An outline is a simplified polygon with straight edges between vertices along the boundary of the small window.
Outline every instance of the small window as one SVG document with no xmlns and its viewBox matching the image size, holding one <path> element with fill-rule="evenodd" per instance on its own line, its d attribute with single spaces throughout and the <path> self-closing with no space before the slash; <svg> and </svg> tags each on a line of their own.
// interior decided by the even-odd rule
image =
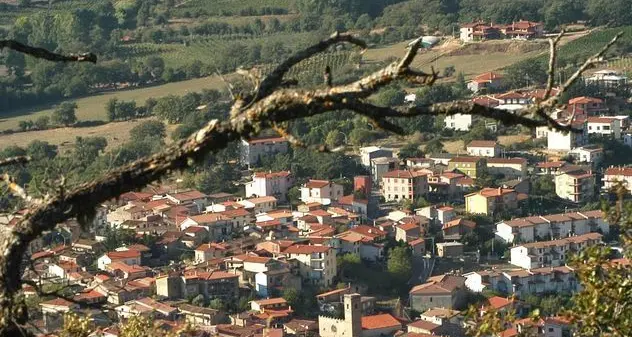
<svg viewBox="0 0 632 337">
<path fill-rule="evenodd" d="M 433 302 L 433 298 L 431 296 L 429 299 L 429 302 Z"/>
<path fill-rule="evenodd" d="M 554 328 L 550 327 L 548 329 L 549 332 L 554 332 Z"/>
</svg>

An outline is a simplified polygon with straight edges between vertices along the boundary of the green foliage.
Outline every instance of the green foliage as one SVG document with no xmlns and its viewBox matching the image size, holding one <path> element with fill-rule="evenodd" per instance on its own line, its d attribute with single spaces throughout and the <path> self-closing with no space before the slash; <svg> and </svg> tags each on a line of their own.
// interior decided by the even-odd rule
<svg viewBox="0 0 632 337">
<path fill-rule="evenodd" d="M 130 142 L 134 143 L 141 142 L 149 140 L 153 142 L 163 142 L 163 140 L 166 136 L 166 129 L 164 124 L 160 121 L 151 120 L 149 121 L 145 121 L 136 126 L 130 130 Z"/>
<path fill-rule="evenodd" d="M 387 268 L 388 272 L 393 279 L 400 294 L 405 293 L 407 286 L 407 282 L 412 275 L 412 263 L 411 261 L 412 257 L 410 249 L 407 247 L 398 246 L 388 251 Z"/>
<path fill-rule="evenodd" d="M 105 239 L 103 243 L 107 250 L 111 251 L 122 246 L 127 245 L 134 243 L 136 233 L 132 229 L 112 228 L 106 225 L 104 235 Z"/>
<path fill-rule="evenodd" d="M 50 121 L 50 117 L 46 116 L 41 116 L 37 118 L 34 123 L 35 127 L 39 130 L 46 130 L 49 126 Z"/>
<path fill-rule="evenodd" d="M 74 124 L 77 120 L 76 115 L 77 104 L 73 102 L 63 102 L 55 109 L 52 115 L 52 122 L 57 125 L 69 126 Z"/>
<path fill-rule="evenodd" d="M 424 149 L 426 153 L 432 154 L 436 154 L 443 153 L 444 151 L 444 146 L 440 138 L 435 138 L 426 143 L 426 144 Z"/>
<path fill-rule="evenodd" d="M 423 151 L 420 150 L 420 144 L 410 142 L 406 144 L 399 150 L 398 154 L 398 158 L 402 159 L 411 158 L 416 158 L 423 157 Z"/>
</svg>

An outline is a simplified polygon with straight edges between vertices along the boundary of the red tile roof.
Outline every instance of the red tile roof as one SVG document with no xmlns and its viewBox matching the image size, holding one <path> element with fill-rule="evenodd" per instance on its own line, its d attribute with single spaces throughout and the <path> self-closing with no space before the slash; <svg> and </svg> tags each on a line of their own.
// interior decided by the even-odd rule
<svg viewBox="0 0 632 337">
<path fill-rule="evenodd" d="M 488 82 L 502 79 L 503 77 L 502 75 L 494 72 L 488 72 L 476 76 L 473 81 L 480 82 Z M 477 23 L 473 25 L 480 25 L 480 23 Z"/>
<path fill-rule="evenodd" d="M 538 168 L 558 168 L 562 167 L 567 164 L 565 161 L 554 161 L 550 162 L 539 162 L 537 165 Z"/>
<path fill-rule="evenodd" d="M 491 197 L 496 197 L 501 196 L 507 194 L 514 193 L 516 192 L 512 189 L 496 188 L 483 188 L 483 189 L 476 193 L 470 194 L 471 195 L 478 194 L 488 198 Z"/>
<path fill-rule="evenodd" d="M 56 298 L 48 301 L 41 302 L 40 305 L 45 305 L 52 306 L 65 307 L 70 308 L 78 305 L 62 298 Z"/>
<path fill-rule="evenodd" d="M 392 328 L 401 327 L 401 322 L 394 317 L 390 314 L 377 314 L 379 315 L 363 316 L 361 321 L 362 329 L 365 330 L 381 329 L 386 328 Z"/>
<path fill-rule="evenodd" d="M 170 195 L 174 198 L 181 201 L 186 201 L 205 198 L 207 197 L 207 195 L 199 191 L 195 190 L 189 190 L 191 191 L 187 191 L 173 194 Z"/>
<path fill-rule="evenodd" d="M 476 223 L 474 221 L 466 220 L 462 218 L 459 218 L 448 222 L 443 225 L 442 229 L 446 229 L 457 226 L 461 226 L 462 225 L 467 227 L 472 228 L 476 227 Z"/>
<path fill-rule="evenodd" d="M 402 178 L 409 179 L 417 177 L 426 176 L 428 175 L 428 173 L 419 171 L 403 170 L 395 170 L 386 173 L 381 177 L 386 178 Z"/>
<path fill-rule="evenodd" d="M 350 229 L 350 231 L 358 233 L 373 238 L 385 236 L 388 233 L 376 227 L 365 225 L 359 225 Z"/>
<path fill-rule="evenodd" d="M 581 97 L 577 97 L 569 100 L 568 104 L 578 104 L 597 103 L 603 103 L 603 100 L 597 98 L 582 96 Z"/>
<path fill-rule="evenodd" d="M 287 177 L 291 174 L 290 171 L 281 171 L 277 172 L 255 172 L 254 176 L 258 178 L 272 178 Z"/>
<path fill-rule="evenodd" d="M 409 231 L 414 229 L 418 229 L 421 227 L 417 224 L 413 223 L 406 223 L 398 226 L 397 227 L 405 231 Z"/>
<path fill-rule="evenodd" d="M 271 298 L 259 300 L 252 301 L 254 302 L 261 306 L 274 305 L 280 304 L 287 305 L 288 303 L 284 298 L 280 297 L 278 298 Z"/>
<path fill-rule="evenodd" d="M 488 299 L 489 308 L 490 307 L 496 309 L 500 309 L 509 305 L 515 302 L 511 299 L 497 296 L 494 296 Z"/>
<path fill-rule="evenodd" d="M 628 176 L 632 176 L 632 167 L 611 167 L 606 169 L 605 174 L 606 175 Z"/>
<path fill-rule="evenodd" d="M 140 252 L 136 250 L 128 250 L 124 251 L 112 251 L 107 253 L 107 256 L 112 260 L 121 259 L 136 258 L 140 258 Z"/>
<path fill-rule="evenodd" d="M 305 185 L 305 187 L 310 188 L 322 188 L 330 184 L 331 183 L 327 180 L 309 180 Z"/>
<path fill-rule="evenodd" d="M 441 325 L 433 323 L 432 322 L 420 319 L 421 320 L 418 320 L 408 324 L 407 326 L 432 332 L 433 330 L 438 328 L 442 326 Z"/>
<path fill-rule="evenodd" d="M 477 140 L 473 140 L 466 146 L 469 147 L 495 147 L 498 145 L 496 141 Z"/>
</svg>

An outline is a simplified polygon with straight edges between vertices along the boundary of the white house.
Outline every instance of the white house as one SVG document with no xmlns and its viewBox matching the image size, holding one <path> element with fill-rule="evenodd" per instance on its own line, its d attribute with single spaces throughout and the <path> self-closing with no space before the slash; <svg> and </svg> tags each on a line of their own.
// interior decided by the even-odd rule
<svg viewBox="0 0 632 337">
<path fill-rule="evenodd" d="M 129 265 L 141 265 L 141 254 L 138 250 L 129 249 L 131 250 L 119 251 L 112 251 L 107 253 L 103 255 L 97 259 L 97 265 L 98 269 L 102 270 L 106 270 L 106 266 L 110 264 L 115 261 L 123 263 Z"/>
<path fill-rule="evenodd" d="M 582 235 L 569 237 L 551 241 L 546 241 L 527 243 L 513 247 L 510 251 L 510 264 L 527 269 L 533 269 L 541 267 L 555 267 L 564 265 L 568 256 L 574 252 L 580 251 L 585 248 L 601 243 L 602 234 L 597 233 L 590 233 Z"/>
<path fill-rule="evenodd" d="M 446 129 L 452 129 L 458 131 L 469 131 L 472 124 L 472 116 L 468 114 L 455 114 L 453 115 L 449 115 L 445 116 L 444 123 Z"/>
<path fill-rule="evenodd" d="M 310 180 L 300 188 L 301 196 L 300 200 L 305 203 L 311 203 L 316 202 L 325 205 L 329 205 L 332 201 L 336 201 L 343 196 L 343 186 L 326 180 Z"/>
<path fill-rule="evenodd" d="M 547 148 L 550 150 L 569 151 L 576 147 L 580 147 L 587 144 L 588 139 L 587 134 L 587 130 L 585 121 L 574 121 L 572 125 L 574 128 L 583 130 L 583 133 L 567 132 L 563 132 L 556 130 L 550 130 L 547 134 Z"/>
<path fill-rule="evenodd" d="M 499 144 L 495 141 L 477 140 L 472 140 L 466 147 L 468 155 L 473 156 L 491 157 L 495 157 L 500 156 L 500 148 Z"/>
<path fill-rule="evenodd" d="M 246 197 L 260 197 L 271 196 L 276 197 L 279 201 L 284 202 L 287 200 L 287 193 L 293 184 L 293 177 L 289 171 L 282 171 L 278 172 L 257 172 L 252 175 L 252 181 L 245 184 Z"/>
<path fill-rule="evenodd" d="M 603 148 L 591 145 L 587 145 L 582 147 L 574 148 L 569 152 L 569 155 L 574 158 L 575 161 L 579 163 L 587 163 L 595 166 L 599 164 L 603 159 L 604 153 Z"/>
<path fill-rule="evenodd" d="M 622 119 L 617 117 L 611 116 L 589 116 L 587 119 L 587 134 L 595 134 L 605 136 L 610 136 L 616 139 L 621 139 L 621 129 Z"/>
<path fill-rule="evenodd" d="M 276 209 L 277 205 L 277 199 L 273 196 L 264 196 L 261 197 L 246 199 L 238 201 L 239 204 L 243 205 L 246 210 L 252 211 L 256 214 L 267 212 Z"/>
<path fill-rule="evenodd" d="M 604 234 L 609 233 L 609 225 L 605 218 L 604 214 L 599 210 L 589 211 L 575 212 L 518 218 L 502 221 L 496 224 L 496 238 L 506 243 L 524 242 L 525 243 L 533 242 L 537 240 L 565 238 L 571 235 L 581 235 L 599 231 Z"/>
</svg>

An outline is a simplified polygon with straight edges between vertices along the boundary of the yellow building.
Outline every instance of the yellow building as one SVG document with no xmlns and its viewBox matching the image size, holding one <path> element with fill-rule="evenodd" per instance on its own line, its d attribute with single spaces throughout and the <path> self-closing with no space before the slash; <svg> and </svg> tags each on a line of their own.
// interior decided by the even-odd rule
<svg viewBox="0 0 632 337">
<path fill-rule="evenodd" d="M 465 196 L 465 200 L 466 212 L 472 214 L 477 214 L 492 215 L 495 213 L 514 210 L 518 208 L 518 202 L 521 200 L 526 199 L 527 195 L 517 193 L 514 189 L 494 188 L 485 188 L 477 192 L 469 194 Z"/>
<path fill-rule="evenodd" d="M 448 164 L 448 171 L 458 171 L 474 179 L 484 171 L 486 170 L 486 160 L 481 157 L 467 157 L 455 157 L 450 160 Z"/>
</svg>

